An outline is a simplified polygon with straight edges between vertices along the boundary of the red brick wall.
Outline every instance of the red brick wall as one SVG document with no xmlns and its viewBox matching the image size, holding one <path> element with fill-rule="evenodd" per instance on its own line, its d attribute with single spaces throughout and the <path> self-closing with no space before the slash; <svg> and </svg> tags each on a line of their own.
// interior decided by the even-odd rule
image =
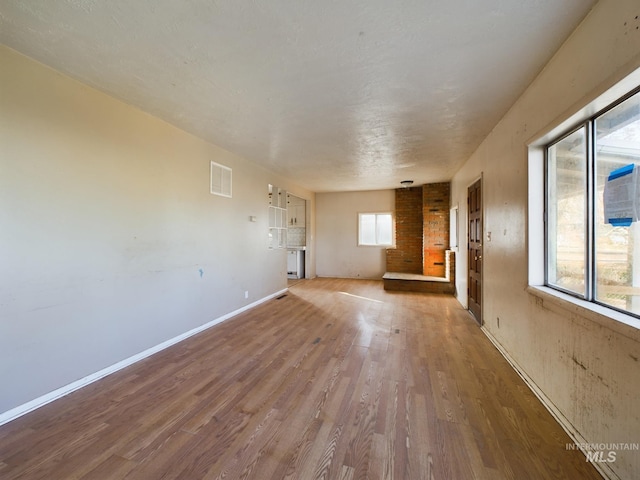
<svg viewBox="0 0 640 480">
<path fill-rule="evenodd" d="M 449 205 L 450 183 L 437 183 L 406 189 L 396 189 L 395 194 L 396 248 L 387 250 L 387 259 L 386 272 L 413 273 L 441 277 L 445 277 L 445 252 L 449 245 Z"/>
<path fill-rule="evenodd" d="M 423 275 L 445 277 L 445 252 L 449 247 L 449 223 L 450 183 L 443 182 L 423 185 Z"/>
<path fill-rule="evenodd" d="M 422 187 L 405 188 L 397 189 L 395 193 L 396 249 L 387 249 L 387 260 L 386 271 L 393 272 L 422 274 L 423 270 L 422 254 L 423 246 L 422 236 L 423 232 Z"/>
</svg>

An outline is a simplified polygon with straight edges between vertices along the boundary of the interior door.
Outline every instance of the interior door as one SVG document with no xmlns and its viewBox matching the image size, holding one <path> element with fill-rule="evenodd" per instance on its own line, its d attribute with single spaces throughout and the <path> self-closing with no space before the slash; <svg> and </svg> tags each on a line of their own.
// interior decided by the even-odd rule
<svg viewBox="0 0 640 480">
<path fill-rule="evenodd" d="M 482 325 L 482 242 L 483 237 L 482 214 L 482 203 L 481 178 L 468 188 L 468 216 L 469 220 L 468 229 L 468 308 L 480 325 Z"/>
</svg>

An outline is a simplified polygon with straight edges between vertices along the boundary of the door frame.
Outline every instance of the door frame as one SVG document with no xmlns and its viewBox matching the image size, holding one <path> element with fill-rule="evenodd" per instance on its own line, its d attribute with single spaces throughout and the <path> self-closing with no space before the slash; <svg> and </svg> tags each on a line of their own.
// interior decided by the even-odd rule
<svg viewBox="0 0 640 480">
<path fill-rule="evenodd" d="M 483 172 L 466 186 L 467 205 L 466 218 L 466 227 L 467 231 L 466 240 L 467 269 L 466 273 L 467 281 L 467 308 L 471 316 L 477 321 L 480 326 L 484 325 L 483 314 L 485 285 L 484 284 L 484 263 L 481 263 L 480 276 L 480 284 L 481 286 L 479 298 L 479 318 L 472 312 L 470 304 L 470 284 L 469 280 L 471 275 L 471 265 L 469 261 L 470 241 L 470 232 L 469 225 L 470 215 L 469 188 L 478 182 L 481 194 L 480 203 L 480 223 L 481 225 L 479 237 L 480 241 L 481 255 L 484 253 L 484 235 L 485 230 L 484 225 L 485 212 Z M 483 260 L 481 256 L 481 261 Z"/>
<path fill-rule="evenodd" d="M 304 263 L 303 269 L 304 275 L 299 279 L 306 279 L 310 278 L 308 265 L 310 264 L 311 252 L 311 240 L 313 237 L 310 231 L 310 200 L 297 194 L 287 191 L 287 212 L 289 211 L 288 207 L 289 203 L 289 197 L 294 197 L 303 202 L 305 212 L 304 216 L 305 220 L 304 226 L 305 230 L 305 244 L 302 255 L 302 259 Z M 287 217 L 287 225 L 289 220 Z"/>
</svg>

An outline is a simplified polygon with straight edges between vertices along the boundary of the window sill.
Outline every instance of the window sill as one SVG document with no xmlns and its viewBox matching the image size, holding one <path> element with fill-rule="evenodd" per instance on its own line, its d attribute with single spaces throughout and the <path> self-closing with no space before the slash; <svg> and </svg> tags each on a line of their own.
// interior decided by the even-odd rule
<svg viewBox="0 0 640 480">
<path fill-rule="evenodd" d="M 527 293 L 543 301 L 541 307 L 546 308 L 562 315 L 568 313 L 577 315 L 610 330 L 614 331 L 629 338 L 640 342 L 640 319 L 610 309 L 593 303 L 582 300 L 548 287 L 544 286 L 530 286 L 527 287 Z"/>
</svg>

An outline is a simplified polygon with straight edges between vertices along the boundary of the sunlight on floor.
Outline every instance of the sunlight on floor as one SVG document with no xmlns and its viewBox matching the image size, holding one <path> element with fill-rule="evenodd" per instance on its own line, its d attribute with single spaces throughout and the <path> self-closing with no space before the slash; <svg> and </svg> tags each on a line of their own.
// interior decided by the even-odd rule
<svg viewBox="0 0 640 480">
<path fill-rule="evenodd" d="M 349 293 L 340 291 L 338 293 L 352 297 L 370 301 L 378 303 L 384 303 L 384 302 L 370 298 L 351 294 Z"/>
</svg>

